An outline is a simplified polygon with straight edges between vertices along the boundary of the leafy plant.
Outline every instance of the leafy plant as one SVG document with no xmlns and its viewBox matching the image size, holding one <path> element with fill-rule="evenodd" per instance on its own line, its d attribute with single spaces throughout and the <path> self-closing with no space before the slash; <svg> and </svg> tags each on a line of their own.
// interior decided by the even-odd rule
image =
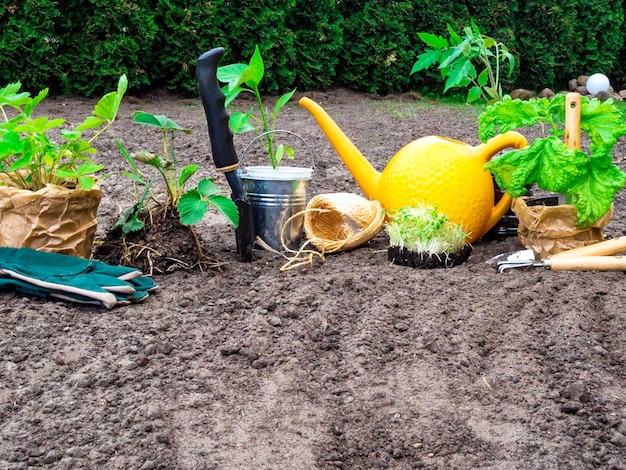
<svg viewBox="0 0 626 470">
<path fill-rule="evenodd" d="M 466 244 L 466 235 L 461 226 L 450 221 L 447 215 L 438 212 L 437 207 L 421 205 L 407 206 L 391 214 L 389 223 L 384 228 L 390 239 L 389 244 L 416 253 L 443 254 L 455 253 L 463 249 Z"/>
<path fill-rule="evenodd" d="M 202 220 L 210 205 L 222 213 L 233 226 L 238 226 L 239 216 L 235 203 L 216 186 L 213 179 L 202 178 L 195 189 L 185 190 L 190 179 L 199 169 L 199 165 L 195 164 L 188 165 L 179 170 L 176 163 L 174 143 L 176 132 L 191 134 L 192 130 L 183 128 L 165 115 L 155 115 L 138 110 L 133 114 L 134 122 L 159 129 L 162 139 L 163 157 L 144 149 L 131 155 L 117 140 L 116 142 L 131 170 L 121 172 L 144 188 L 142 196 L 136 198 L 138 202 L 125 211 L 114 227 L 121 229 L 124 234 L 139 230 L 145 226 L 141 216 L 150 211 L 146 201 L 153 201 L 163 210 L 176 209 L 182 225 L 192 225 Z M 136 161 L 156 169 L 157 175 L 152 181 L 142 173 L 137 166 Z M 166 197 L 164 199 L 152 191 L 154 180 L 160 178 L 164 184 Z"/>
<path fill-rule="evenodd" d="M 589 156 L 585 151 L 569 148 L 562 139 L 565 133 L 565 110 L 566 96 L 561 94 L 550 100 L 543 98 L 536 98 L 526 101 L 505 96 L 503 101 L 489 105 L 479 117 L 479 138 L 484 142 L 498 133 L 541 124 L 550 136 L 535 139 L 530 146 L 523 149 L 513 150 L 491 160 L 485 166 L 494 176 L 499 186 L 513 197 L 520 197 L 527 193 L 526 187 L 535 184 L 543 190 L 565 194 L 568 202 L 577 207 L 577 226 L 582 227 L 590 226 L 609 210 L 616 194 L 626 184 L 626 176 L 619 167 L 612 163 L 611 151 L 618 139 L 626 133 L 623 116 L 611 100 L 602 101 L 581 96 L 580 117 L 580 127 L 589 137 Z"/>
<path fill-rule="evenodd" d="M 245 113 L 239 112 L 233 112 L 230 117 L 229 123 L 233 133 L 243 133 L 251 131 L 255 131 L 259 136 L 263 136 L 263 147 L 269 154 L 271 166 L 276 170 L 285 156 L 290 159 L 294 159 L 294 152 L 291 147 L 281 144 L 274 148 L 274 140 L 275 136 L 272 132 L 276 127 L 276 122 L 279 111 L 283 108 L 295 93 L 296 89 L 280 96 L 270 114 L 263 104 L 259 88 L 264 75 L 264 63 L 257 45 L 255 51 L 248 64 L 239 63 L 218 67 L 217 74 L 218 80 L 227 84 L 222 90 L 226 98 L 224 105 L 228 106 L 241 92 L 251 93 L 254 97 L 258 108 L 258 115 L 254 114 L 254 106 Z"/>
<path fill-rule="evenodd" d="M 96 149 L 92 147 L 92 143 L 113 124 L 128 83 L 126 76 L 122 75 L 119 80 L 117 90 L 104 95 L 97 103 L 92 113 L 74 130 L 60 128 L 66 121 L 61 118 L 52 119 L 46 116 L 34 117 L 34 112 L 36 108 L 48 94 L 47 87 L 32 98 L 29 92 L 21 92 L 21 82 L 11 83 L 0 90 L 0 112 L 3 120 L 0 124 L 0 171 L 11 185 L 21 189 L 36 191 L 43 188 L 48 183 L 72 188 L 77 185 L 86 190 L 92 189 L 96 182 L 95 173 L 99 172 L 104 166 L 94 162 L 88 155 L 96 153 Z M 50 134 L 56 131 L 64 141 L 60 144 L 53 141 Z M 97 130 L 93 136 L 88 139 L 82 134 L 88 130 Z"/>
<path fill-rule="evenodd" d="M 470 86 L 467 97 L 468 104 L 482 97 L 488 102 L 500 101 L 503 96 L 500 73 L 501 68 L 508 62 L 508 70 L 507 74 L 510 78 L 514 70 L 515 60 L 504 44 L 490 37 L 483 35 L 472 18 L 470 26 L 464 28 L 465 36 L 460 36 L 448 23 L 449 40 L 441 36 L 424 32 L 418 34 L 421 40 L 431 48 L 420 54 L 412 69 L 411 74 L 430 68 L 433 64 L 437 64 L 445 83 L 444 93 L 455 87 L 466 87 Z M 474 62 L 483 69 L 478 73 Z"/>
</svg>

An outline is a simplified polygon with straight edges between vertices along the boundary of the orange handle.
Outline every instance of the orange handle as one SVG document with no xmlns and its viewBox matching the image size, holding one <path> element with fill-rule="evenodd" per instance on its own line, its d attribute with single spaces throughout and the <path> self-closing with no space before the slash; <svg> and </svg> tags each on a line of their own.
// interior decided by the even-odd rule
<svg viewBox="0 0 626 470">
<path fill-rule="evenodd" d="M 614 239 L 607 240 L 589 245 L 560 252 L 550 256 L 550 259 L 559 258 L 565 258 L 575 256 L 598 256 L 613 255 L 621 252 L 626 251 L 626 236 L 622 236 Z"/>
<path fill-rule="evenodd" d="M 580 95 L 577 93 L 568 93 L 566 96 L 565 121 L 565 142 L 568 148 L 573 149 L 580 149 Z"/>
<path fill-rule="evenodd" d="M 626 271 L 626 257 L 622 256 L 584 256 L 582 257 L 567 257 L 545 260 L 546 266 L 553 270 L 595 271 Z"/>
</svg>

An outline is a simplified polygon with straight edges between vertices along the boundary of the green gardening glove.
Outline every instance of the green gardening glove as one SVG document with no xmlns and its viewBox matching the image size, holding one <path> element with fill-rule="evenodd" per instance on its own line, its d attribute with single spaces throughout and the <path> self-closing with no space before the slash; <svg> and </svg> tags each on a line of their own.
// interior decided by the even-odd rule
<svg viewBox="0 0 626 470">
<path fill-rule="evenodd" d="M 82 303 L 96 303 L 109 308 L 145 299 L 150 291 L 156 290 L 157 286 L 154 281 L 136 269 L 122 266 L 112 266 L 100 261 L 83 259 L 66 255 L 44 252 L 26 248 L 16 248 L 0 247 L 0 277 L 4 282 L 4 287 L 13 286 L 19 290 L 25 291 L 29 289 L 40 292 L 36 295 L 46 295 Z"/>
</svg>

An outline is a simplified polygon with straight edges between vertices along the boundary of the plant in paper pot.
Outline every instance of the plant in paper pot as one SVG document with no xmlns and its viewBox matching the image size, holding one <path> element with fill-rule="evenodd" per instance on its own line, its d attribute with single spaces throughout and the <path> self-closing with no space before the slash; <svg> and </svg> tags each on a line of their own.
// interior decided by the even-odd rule
<svg viewBox="0 0 626 470">
<path fill-rule="evenodd" d="M 247 166 L 241 175 L 247 196 L 252 208 L 256 235 L 269 247 L 276 250 L 293 249 L 300 247 L 303 230 L 303 217 L 295 215 L 306 208 L 306 190 L 313 175 L 313 167 L 280 166 L 284 161 L 294 159 L 294 150 L 292 146 L 278 140 L 294 138 L 307 145 L 302 137 L 288 130 L 276 129 L 276 124 L 279 111 L 289 102 L 296 89 L 279 96 L 271 112 L 264 105 L 259 88 L 265 72 L 264 64 L 258 45 L 255 50 L 248 64 L 239 63 L 222 66 L 217 69 L 217 80 L 227 84 L 221 89 L 225 96 L 225 105 L 229 106 L 241 93 L 250 93 L 254 98 L 256 106 L 252 106 L 245 112 L 233 112 L 229 119 L 230 129 L 236 134 L 254 132 L 256 136 L 244 151 L 240 163 L 254 143 L 259 143 L 269 159 L 270 166 Z"/>
<path fill-rule="evenodd" d="M 385 225 L 385 230 L 389 237 L 388 259 L 394 264 L 409 266 L 415 268 L 435 268 L 444 267 L 449 268 L 465 262 L 471 253 L 471 245 L 466 242 L 466 235 L 461 226 L 450 221 L 446 215 L 439 212 L 436 207 L 421 204 L 413 206 L 406 206 L 389 214 L 389 222 Z"/>
<path fill-rule="evenodd" d="M 3 223 L 0 232 L 0 245 L 17 248 L 26 247 L 87 258 L 91 256 L 92 241 L 97 227 L 96 215 L 101 196 L 96 175 L 104 166 L 95 163 L 91 157 L 96 151 L 92 144 L 114 123 L 123 96 L 127 87 L 127 77 L 122 75 L 119 80 L 117 91 L 108 93 L 98 101 L 91 115 L 73 130 L 62 127 L 65 123 L 65 119 L 36 116 L 37 107 L 48 94 L 48 89 L 44 89 L 35 96 L 23 91 L 19 82 L 9 84 L 0 90 L 0 108 L 2 120 L 0 127 L 0 217 Z"/>
<path fill-rule="evenodd" d="M 186 188 L 201 166 L 194 163 L 179 167 L 174 143 L 176 134 L 191 134 L 192 130 L 183 128 L 165 115 L 155 115 L 137 110 L 133 115 L 134 122 L 144 126 L 152 127 L 161 138 L 159 146 L 162 150 L 162 156 L 146 149 L 131 153 L 116 139 L 117 144 L 130 169 L 121 173 L 132 180 L 135 186 L 135 202 L 124 211 L 109 233 L 107 243 L 97 252 L 110 263 L 130 265 L 152 273 L 155 269 L 159 272 L 168 272 L 181 268 L 192 268 L 216 263 L 203 254 L 200 241 L 194 231 L 193 226 L 202 220 L 210 208 L 217 210 L 231 224 L 236 227 L 239 220 L 238 210 L 233 201 L 220 190 L 214 182 L 215 178 L 201 178 L 193 188 Z M 160 240 L 153 239 L 164 233 L 165 237 Z M 182 248 L 182 252 L 173 252 Z"/>
<path fill-rule="evenodd" d="M 612 160 L 612 149 L 618 139 L 626 133 L 622 115 L 611 100 L 602 101 L 574 94 L 561 94 L 552 99 L 536 98 L 526 101 L 505 97 L 503 101 L 488 106 L 479 118 L 479 136 L 484 142 L 498 133 L 540 124 L 548 135 L 536 139 L 526 148 L 511 151 L 491 160 L 485 166 L 494 176 L 498 185 L 515 199 L 512 207 L 520 220 L 519 234 L 521 243 L 543 256 L 602 240 L 602 229 L 611 218 L 613 199 L 626 183 L 626 175 Z M 531 207 L 527 204 L 528 187 L 535 187 L 541 190 L 564 195 L 567 203 L 555 208 Z M 586 132 L 589 143 L 587 152 L 580 149 L 579 131 Z M 537 218 L 532 224 L 542 223 L 541 229 L 530 230 L 525 220 L 527 216 Z M 543 237 L 540 232 L 552 234 Z"/>
</svg>

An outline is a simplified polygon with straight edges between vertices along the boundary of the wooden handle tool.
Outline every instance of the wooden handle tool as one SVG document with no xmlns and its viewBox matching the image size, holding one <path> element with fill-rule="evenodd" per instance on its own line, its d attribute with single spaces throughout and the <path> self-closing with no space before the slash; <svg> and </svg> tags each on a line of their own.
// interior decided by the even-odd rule
<svg viewBox="0 0 626 470">
<path fill-rule="evenodd" d="M 595 271 L 626 271 L 626 256 L 583 256 L 581 257 L 574 257 L 550 258 L 542 261 L 544 266 L 552 270 Z"/>
<path fill-rule="evenodd" d="M 568 148 L 573 149 L 580 149 L 580 94 L 573 92 L 566 95 L 565 112 L 565 142 Z"/>
<path fill-rule="evenodd" d="M 622 236 L 614 239 L 611 239 L 574 249 L 566 250 L 550 256 L 551 259 L 586 256 L 599 256 L 612 255 L 626 251 L 626 236 Z"/>
</svg>

